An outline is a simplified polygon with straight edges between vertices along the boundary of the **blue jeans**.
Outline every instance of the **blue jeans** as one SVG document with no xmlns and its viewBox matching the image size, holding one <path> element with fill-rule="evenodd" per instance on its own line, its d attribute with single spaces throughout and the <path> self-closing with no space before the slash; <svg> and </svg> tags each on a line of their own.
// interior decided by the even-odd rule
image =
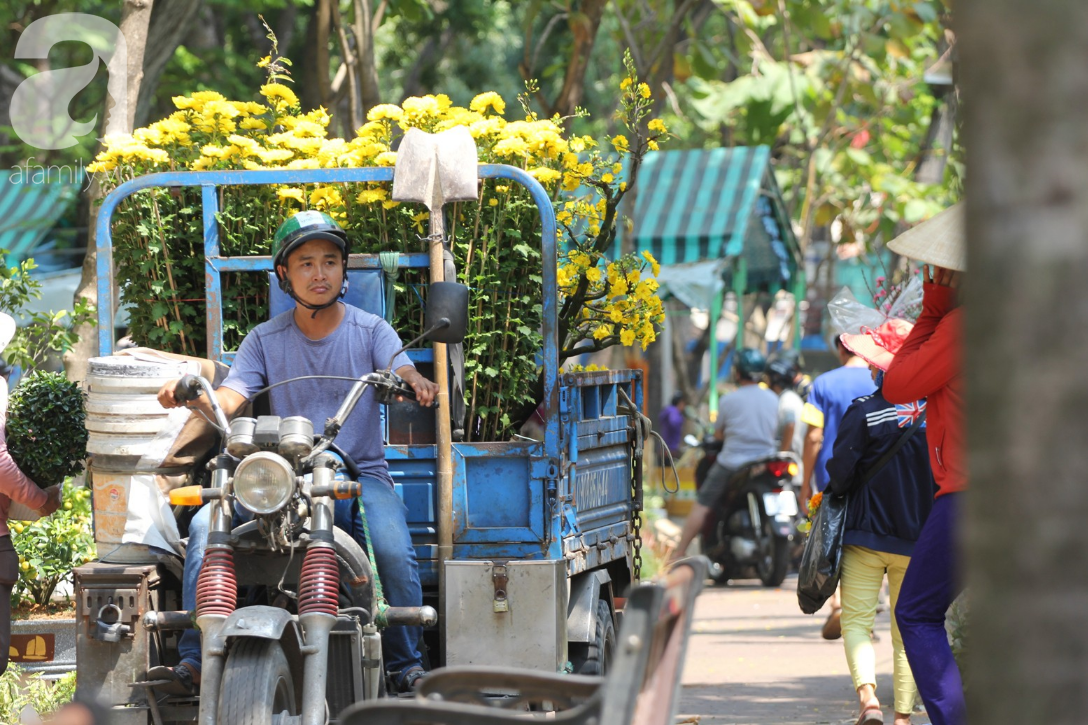
<svg viewBox="0 0 1088 725">
<path fill-rule="evenodd" d="M 363 484 L 361 499 L 366 511 L 378 571 L 385 596 L 391 606 L 418 607 L 422 605 L 422 593 L 417 563 L 406 521 L 406 508 L 392 487 L 382 480 L 364 475 L 360 480 Z M 203 506 L 190 523 L 182 585 L 182 606 L 189 611 L 195 611 L 197 582 L 206 549 L 211 511 L 210 504 Z M 387 671 L 403 673 L 414 667 L 423 667 L 418 646 L 422 635 L 422 627 L 387 627 L 382 633 L 384 663 Z M 334 524 L 349 533 L 366 552 L 366 538 L 357 500 L 335 501 Z M 201 660 L 200 633 L 193 628 L 182 633 L 178 646 L 180 660 L 200 672 Z M 248 519 L 235 512 L 234 526 Z"/>
</svg>

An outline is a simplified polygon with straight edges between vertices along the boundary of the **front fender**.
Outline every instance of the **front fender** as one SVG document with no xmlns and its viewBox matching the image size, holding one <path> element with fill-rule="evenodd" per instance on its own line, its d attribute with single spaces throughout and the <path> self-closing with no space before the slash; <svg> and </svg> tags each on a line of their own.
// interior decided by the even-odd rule
<svg viewBox="0 0 1088 725">
<path fill-rule="evenodd" d="M 239 609 L 230 614 L 224 623 L 219 634 L 224 640 L 240 637 L 250 637 L 278 641 L 282 640 L 285 632 L 289 630 L 291 636 L 297 644 L 300 640 L 297 623 L 292 615 L 284 609 L 261 605 L 255 605 Z"/>
</svg>

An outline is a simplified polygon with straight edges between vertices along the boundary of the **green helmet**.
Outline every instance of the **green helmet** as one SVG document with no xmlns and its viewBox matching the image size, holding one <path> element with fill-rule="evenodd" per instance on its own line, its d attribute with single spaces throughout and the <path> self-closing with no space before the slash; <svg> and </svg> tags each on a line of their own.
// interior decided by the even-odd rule
<svg viewBox="0 0 1088 725">
<path fill-rule="evenodd" d="M 280 275 L 279 266 L 286 266 L 288 257 L 293 251 L 306 242 L 316 239 L 324 239 L 337 245 L 341 251 L 346 265 L 349 252 L 346 232 L 327 214 L 319 211 L 302 211 L 296 213 L 284 221 L 276 231 L 272 245 L 273 263 L 282 288 L 286 280 Z"/>
<path fill-rule="evenodd" d="M 766 358 L 759 350 L 752 348 L 744 348 L 737 351 L 734 366 L 738 380 L 758 381 L 762 376 L 766 367 Z"/>
</svg>

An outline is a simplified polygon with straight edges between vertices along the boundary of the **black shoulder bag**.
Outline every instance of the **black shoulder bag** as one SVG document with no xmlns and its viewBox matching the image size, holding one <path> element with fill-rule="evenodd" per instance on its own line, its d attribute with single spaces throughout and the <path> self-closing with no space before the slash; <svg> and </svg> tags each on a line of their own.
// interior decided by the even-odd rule
<svg viewBox="0 0 1088 725">
<path fill-rule="evenodd" d="M 924 410 L 911 426 L 903 433 L 892 447 L 871 466 L 857 483 L 846 494 L 838 495 L 826 492 L 813 520 L 800 565 L 798 580 L 798 603 L 803 613 L 812 614 L 819 610 L 837 588 L 841 573 L 841 552 L 849 497 L 851 493 L 867 484 L 884 466 L 888 464 L 924 423 L 926 415 Z"/>
</svg>

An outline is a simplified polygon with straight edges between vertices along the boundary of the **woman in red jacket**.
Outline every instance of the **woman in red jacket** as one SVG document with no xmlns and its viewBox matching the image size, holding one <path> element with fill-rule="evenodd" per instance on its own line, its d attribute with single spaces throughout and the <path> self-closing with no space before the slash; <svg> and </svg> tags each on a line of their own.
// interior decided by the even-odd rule
<svg viewBox="0 0 1088 725">
<path fill-rule="evenodd" d="M 922 314 L 886 372 L 883 394 L 890 403 L 906 403 L 927 397 L 927 433 L 931 466 L 938 489 L 932 509 L 921 533 L 903 581 L 895 611 L 906 654 L 920 694 L 933 725 L 963 725 L 966 715 L 961 677 L 948 642 L 944 624 L 946 610 L 962 589 L 958 578 L 955 533 L 960 494 L 967 486 L 963 447 L 963 391 L 960 355 L 962 309 L 957 306 L 956 293 L 964 268 L 960 210 L 957 205 L 930 220 L 935 223 L 944 218 L 945 228 L 930 229 L 928 235 L 914 234 L 920 226 L 888 245 L 896 252 L 932 263 L 923 267 L 924 297 Z M 947 266 L 933 265 L 934 260 Z"/>
</svg>

